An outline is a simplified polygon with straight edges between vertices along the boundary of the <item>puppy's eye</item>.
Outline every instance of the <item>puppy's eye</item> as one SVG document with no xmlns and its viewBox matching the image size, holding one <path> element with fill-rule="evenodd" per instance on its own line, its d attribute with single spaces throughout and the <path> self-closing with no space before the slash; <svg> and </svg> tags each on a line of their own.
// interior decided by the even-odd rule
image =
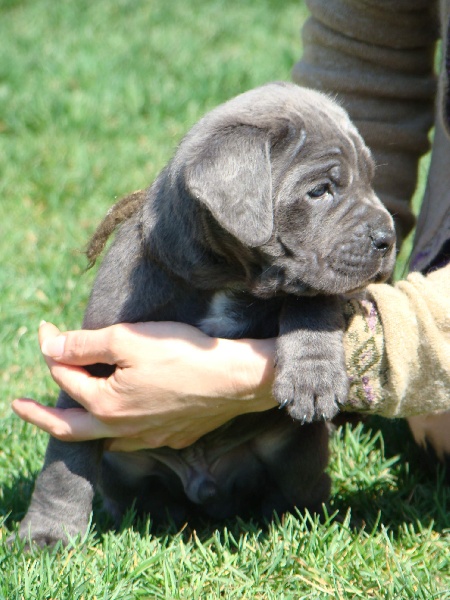
<svg viewBox="0 0 450 600">
<path fill-rule="evenodd" d="M 306 193 L 311 198 L 317 199 L 322 197 L 330 193 L 330 185 L 327 183 L 323 184 L 321 184 L 315 187 Z"/>
</svg>

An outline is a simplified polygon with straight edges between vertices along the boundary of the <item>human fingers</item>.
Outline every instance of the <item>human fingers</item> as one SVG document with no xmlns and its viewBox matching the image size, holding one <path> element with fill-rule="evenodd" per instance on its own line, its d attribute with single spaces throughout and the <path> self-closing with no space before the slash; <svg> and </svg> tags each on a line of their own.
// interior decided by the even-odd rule
<svg viewBox="0 0 450 600">
<path fill-rule="evenodd" d="M 110 412 L 109 408 L 114 406 L 117 399 L 117 395 L 110 384 L 110 379 L 93 376 L 86 370 L 81 367 L 59 363 L 49 358 L 46 358 L 47 363 L 52 377 L 59 387 L 80 404 L 85 409 L 91 413 L 97 419 L 107 422 L 107 418 L 102 418 L 106 407 L 106 415 Z"/>
<path fill-rule="evenodd" d="M 198 436 L 187 436 L 180 432 L 173 432 L 160 428 L 145 430 L 139 435 L 130 436 L 128 427 L 124 429 L 119 426 L 109 426 L 95 418 L 88 412 L 81 408 L 62 409 L 44 406 L 31 399 L 25 398 L 17 398 L 12 403 L 12 409 L 23 420 L 38 427 L 53 437 L 66 442 L 76 442 L 100 439 L 105 439 L 105 449 L 112 451 L 130 452 L 150 448 L 158 448 L 164 446 L 180 449 L 188 446 L 198 439 Z M 126 435 L 128 437 L 116 437 Z"/>
<path fill-rule="evenodd" d="M 88 412 L 81 408 L 60 409 L 41 405 L 33 400 L 25 398 L 14 399 L 12 404 L 12 408 L 17 415 L 23 420 L 36 426 L 62 441 L 82 441 L 106 438 L 114 435 L 112 429 L 105 424 L 99 421 Z"/>
<path fill-rule="evenodd" d="M 61 333 L 59 329 L 52 324 L 43 322 L 39 328 L 39 340 L 42 352 L 47 362 L 49 358 L 61 363 L 73 365 L 84 366 L 96 363 L 111 364 L 109 365 L 119 364 L 122 359 L 118 353 L 122 348 L 123 337 L 125 326 L 121 325 L 116 325 L 96 330 L 78 330 Z"/>
<path fill-rule="evenodd" d="M 408 423 L 416 443 L 424 448 L 429 447 L 434 451 L 439 460 L 444 461 L 446 455 L 450 455 L 450 411 L 442 413 L 412 416 L 408 418 Z"/>
</svg>

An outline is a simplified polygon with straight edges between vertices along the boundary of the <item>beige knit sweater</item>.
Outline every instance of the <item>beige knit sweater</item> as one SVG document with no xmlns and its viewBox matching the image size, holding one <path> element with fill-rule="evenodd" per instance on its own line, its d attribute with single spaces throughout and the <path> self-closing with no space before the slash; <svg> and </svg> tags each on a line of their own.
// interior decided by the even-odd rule
<svg viewBox="0 0 450 600">
<path fill-rule="evenodd" d="M 365 296 L 352 299 L 345 305 L 345 315 L 348 329 L 345 338 L 345 344 L 347 367 L 350 378 L 350 392 L 346 410 L 379 414 L 389 417 L 408 416 L 441 411 L 450 408 L 450 264 L 425 276 L 413 272 L 407 279 L 392 286 L 387 284 L 374 284 L 369 287 Z"/>
</svg>

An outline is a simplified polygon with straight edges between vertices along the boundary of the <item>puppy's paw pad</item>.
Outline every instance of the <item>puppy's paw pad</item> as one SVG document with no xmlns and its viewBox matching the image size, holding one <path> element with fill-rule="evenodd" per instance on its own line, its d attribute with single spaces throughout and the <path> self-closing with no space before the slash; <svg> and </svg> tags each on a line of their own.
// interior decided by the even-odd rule
<svg viewBox="0 0 450 600">
<path fill-rule="evenodd" d="M 348 393 L 348 380 L 346 375 L 335 374 L 330 381 L 322 381 L 321 383 L 315 391 L 314 401 L 315 409 L 315 420 L 322 420 L 326 421 L 330 420 L 336 416 L 340 410 L 340 406 L 344 403 Z"/>
<path fill-rule="evenodd" d="M 273 389 L 273 394 L 279 405 L 280 409 L 285 409 L 295 419 L 304 423 L 312 421 L 314 417 L 314 404 L 313 397 L 309 394 L 305 394 L 301 387 L 295 385 L 295 377 L 288 377 L 285 371 L 282 376 L 277 376 Z"/>
<path fill-rule="evenodd" d="M 317 365 L 312 368 L 304 366 L 295 370 L 285 369 L 278 373 L 274 386 L 273 393 L 281 408 L 285 408 L 292 418 L 303 423 L 307 423 L 320 420 L 325 421 L 331 420 L 339 411 L 339 406 L 345 401 L 348 391 L 348 380 L 345 372 L 328 367 L 318 369 Z"/>
</svg>

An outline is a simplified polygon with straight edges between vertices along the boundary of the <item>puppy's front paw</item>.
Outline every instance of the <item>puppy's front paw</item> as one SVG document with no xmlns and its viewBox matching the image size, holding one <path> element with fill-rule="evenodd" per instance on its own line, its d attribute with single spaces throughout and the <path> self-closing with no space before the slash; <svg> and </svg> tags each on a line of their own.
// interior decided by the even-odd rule
<svg viewBox="0 0 450 600">
<path fill-rule="evenodd" d="M 294 366 L 278 365 L 273 391 L 275 398 L 282 408 L 286 408 L 291 417 L 303 423 L 311 422 L 317 420 L 330 420 L 339 412 L 339 405 L 343 404 L 347 397 L 348 391 L 348 379 L 344 369 L 340 366 L 327 361 L 306 361 Z"/>
</svg>

